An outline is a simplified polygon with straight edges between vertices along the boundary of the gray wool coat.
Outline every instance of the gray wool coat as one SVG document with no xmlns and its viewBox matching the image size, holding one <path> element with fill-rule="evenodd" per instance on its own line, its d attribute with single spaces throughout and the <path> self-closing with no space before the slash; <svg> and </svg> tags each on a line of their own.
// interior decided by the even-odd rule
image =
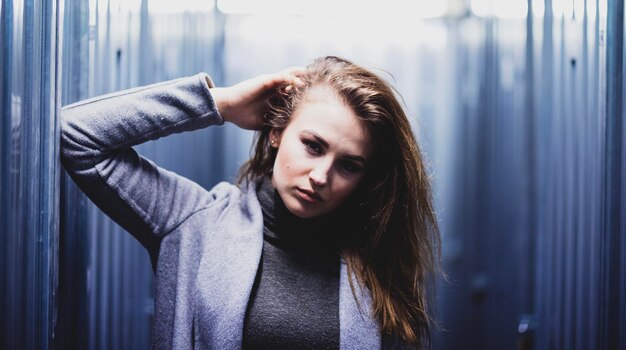
<svg viewBox="0 0 626 350">
<path fill-rule="evenodd" d="M 207 74 L 198 75 L 120 92 L 79 102 L 63 109 L 61 113 L 61 145 L 62 163 L 73 179 L 97 206 L 139 240 L 149 252 L 155 271 L 155 310 L 153 328 L 153 346 L 158 349 L 241 349 L 244 316 L 261 257 L 263 220 L 261 209 L 253 183 L 242 189 L 227 183 L 220 183 L 209 191 L 181 176 L 161 168 L 136 153 L 132 146 L 171 134 L 224 124 L 208 88 L 214 86 Z M 341 262 L 339 293 L 340 349 L 381 349 L 381 336 L 378 324 L 370 315 L 371 301 L 368 291 L 355 283 L 358 306 L 349 285 L 346 263 Z M 383 340 L 384 348 L 400 347 L 399 342 Z"/>
</svg>

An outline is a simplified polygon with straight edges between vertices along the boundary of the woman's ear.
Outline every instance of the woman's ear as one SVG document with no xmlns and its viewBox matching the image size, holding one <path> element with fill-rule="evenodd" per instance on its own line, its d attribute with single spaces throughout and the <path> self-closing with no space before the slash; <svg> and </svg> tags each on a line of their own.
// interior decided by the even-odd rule
<svg viewBox="0 0 626 350">
<path fill-rule="evenodd" d="M 279 146 L 282 134 L 282 130 L 278 130 L 280 129 L 273 128 L 270 132 L 269 136 L 270 138 L 270 143 L 271 147 L 276 148 L 280 147 Z"/>
</svg>

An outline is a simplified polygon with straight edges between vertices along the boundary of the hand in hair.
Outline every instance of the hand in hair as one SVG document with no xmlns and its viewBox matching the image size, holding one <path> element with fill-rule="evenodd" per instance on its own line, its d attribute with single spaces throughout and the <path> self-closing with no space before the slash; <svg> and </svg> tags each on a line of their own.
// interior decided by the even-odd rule
<svg viewBox="0 0 626 350">
<path fill-rule="evenodd" d="M 212 88 L 211 93 L 219 111 L 224 120 L 232 123 L 244 129 L 252 130 L 259 129 L 263 125 L 266 108 L 265 102 L 267 97 L 283 85 L 299 85 L 304 83 L 299 77 L 306 72 L 304 68 L 296 67 L 292 67 L 277 73 L 260 75 L 229 87 L 219 88 Z"/>
</svg>

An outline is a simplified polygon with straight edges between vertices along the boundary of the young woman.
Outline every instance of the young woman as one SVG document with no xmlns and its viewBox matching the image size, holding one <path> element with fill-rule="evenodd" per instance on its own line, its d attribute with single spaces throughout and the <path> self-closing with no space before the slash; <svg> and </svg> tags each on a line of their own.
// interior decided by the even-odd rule
<svg viewBox="0 0 626 350">
<path fill-rule="evenodd" d="M 372 72 L 338 57 L 319 58 L 305 69 L 294 68 L 276 74 L 259 76 L 228 88 L 215 88 L 209 77 L 204 74 L 113 94 L 70 105 L 62 111 L 62 162 L 77 184 L 101 209 L 132 234 L 148 249 L 155 271 L 155 308 L 152 342 L 156 348 L 265 349 L 361 349 L 424 348 L 430 345 L 427 287 L 438 270 L 439 236 L 426 171 L 409 123 L 390 86 Z M 238 186 L 221 182 L 210 191 L 139 156 L 131 146 L 175 133 L 221 124 L 227 121 L 246 129 L 258 129 L 252 158 L 242 168 Z"/>
</svg>

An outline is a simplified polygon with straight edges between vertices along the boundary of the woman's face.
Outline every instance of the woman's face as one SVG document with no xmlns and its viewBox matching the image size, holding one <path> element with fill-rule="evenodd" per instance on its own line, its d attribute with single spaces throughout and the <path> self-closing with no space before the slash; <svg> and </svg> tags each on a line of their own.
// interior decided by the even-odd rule
<svg viewBox="0 0 626 350">
<path fill-rule="evenodd" d="M 278 148 L 273 170 L 273 183 L 286 206 L 293 214 L 301 218 L 311 218 L 331 212 L 346 200 L 358 186 L 365 174 L 371 150 L 370 136 L 353 111 L 328 89 L 317 87 L 308 91 L 293 115 L 287 127 L 281 133 L 277 130 L 272 131 L 270 136 L 275 142 L 273 146 Z"/>
</svg>

